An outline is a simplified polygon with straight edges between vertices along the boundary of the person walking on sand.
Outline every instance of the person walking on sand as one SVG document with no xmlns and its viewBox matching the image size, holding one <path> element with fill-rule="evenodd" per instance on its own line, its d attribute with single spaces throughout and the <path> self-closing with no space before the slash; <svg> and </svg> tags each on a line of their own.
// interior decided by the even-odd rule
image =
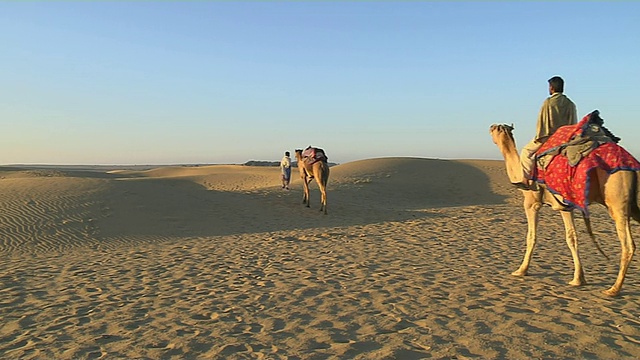
<svg viewBox="0 0 640 360">
<path fill-rule="evenodd" d="M 553 133 L 560 127 L 577 123 L 577 113 L 576 106 L 568 97 L 563 94 L 564 90 L 564 80 L 559 76 L 554 76 L 548 80 L 550 96 L 544 100 L 538 116 L 536 133 L 534 138 L 521 149 L 520 160 L 524 174 L 524 178 L 522 183 L 513 183 L 517 187 L 524 190 L 531 189 L 530 179 L 534 163 L 534 157 L 536 152 Z"/>
<path fill-rule="evenodd" d="M 286 150 L 285 154 L 280 163 L 281 172 L 282 176 L 282 188 L 285 189 L 289 190 L 289 185 L 291 177 L 291 164 L 290 153 Z"/>
</svg>

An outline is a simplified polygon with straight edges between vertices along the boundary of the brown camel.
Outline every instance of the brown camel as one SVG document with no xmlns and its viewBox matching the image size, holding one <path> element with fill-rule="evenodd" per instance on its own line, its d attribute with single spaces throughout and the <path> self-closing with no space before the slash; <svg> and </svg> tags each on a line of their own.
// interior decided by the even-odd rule
<svg viewBox="0 0 640 360">
<path fill-rule="evenodd" d="M 606 206 L 610 215 L 615 222 L 618 237 L 621 244 L 621 254 L 619 271 L 615 283 L 603 293 L 609 296 L 617 296 L 620 292 L 629 265 L 635 250 L 635 246 L 630 229 L 630 218 L 640 222 L 640 210 L 637 203 L 637 188 L 638 174 L 634 171 L 620 170 L 611 174 L 597 167 L 591 172 L 588 196 L 588 203 L 598 203 Z M 574 263 L 574 271 L 573 280 L 568 284 L 578 286 L 585 284 L 584 274 L 578 251 L 577 235 L 574 222 L 573 213 L 570 208 L 564 207 L 543 185 L 539 185 L 536 190 L 523 190 L 524 200 L 524 207 L 528 224 L 528 230 L 526 240 L 526 251 L 521 266 L 511 275 L 520 276 L 526 276 L 534 248 L 536 244 L 536 232 L 538 224 L 538 212 L 543 204 L 551 205 L 554 210 L 560 210 L 566 232 L 566 240 L 572 255 Z M 504 158 L 508 177 L 512 183 L 522 182 L 524 176 L 512 131 L 514 126 L 493 124 L 490 128 L 490 133 L 494 142 L 498 147 Z M 585 216 L 585 222 L 589 233 L 595 241 L 591 229 L 589 219 Z"/>
<path fill-rule="evenodd" d="M 309 192 L 309 184 L 314 177 L 321 193 L 321 206 L 320 211 L 323 211 L 326 216 L 327 213 L 327 197 L 326 188 L 329 176 L 329 165 L 322 149 L 313 149 L 321 152 L 322 156 L 316 157 L 315 155 L 307 156 L 306 149 L 303 156 L 303 150 L 297 148 L 295 151 L 297 161 L 297 165 L 303 182 L 304 191 L 303 198 L 303 203 L 310 207 Z"/>
</svg>

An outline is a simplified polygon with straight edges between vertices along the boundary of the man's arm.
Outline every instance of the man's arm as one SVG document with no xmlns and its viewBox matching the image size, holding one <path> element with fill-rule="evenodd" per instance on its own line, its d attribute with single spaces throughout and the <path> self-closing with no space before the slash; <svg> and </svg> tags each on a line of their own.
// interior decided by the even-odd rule
<svg viewBox="0 0 640 360">
<path fill-rule="evenodd" d="M 540 109 L 537 121 L 537 125 L 536 134 L 533 140 L 540 142 L 544 141 L 549 135 L 550 110 L 549 97 L 543 103 Z"/>
</svg>

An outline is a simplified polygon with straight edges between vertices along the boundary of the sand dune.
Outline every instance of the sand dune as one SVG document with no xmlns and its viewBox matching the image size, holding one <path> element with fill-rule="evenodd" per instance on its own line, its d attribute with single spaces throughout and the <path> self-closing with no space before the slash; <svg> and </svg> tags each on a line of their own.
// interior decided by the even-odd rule
<svg viewBox="0 0 640 360">
<path fill-rule="evenodd" d="M 174 359 L 420 359 L 637 358 L 640 354 L 640 284 L 637 279 L 637 261 L 632 262 L 621 298 L 609 299 L 599 294 L 615 280 L 619 247 L 612 222 L 603 208 L 591 207 L 594 229 L 611 261 L 604 260 L 581 230 L 581 250 L 589 286 L 570 288 L 572 265 L 559 215 L 546 208 L 541 214 L 540 240 L 528 278 L 510 277 L 522 258 L 526 225 L 519 193 L 509 186 L 501 161 L 380 158 L 341 164 L 331 168 L 327 217 L 319 212 L 319 192 L 313 184 L 310 210 L 302 205 L 301 181 L 294 176 L 291 192 L 280 189 L 279 168 L 226 165 L 107 171 L 92 170 L 0 168 L 0 358 L 113 359 L 125 358 Z"/>
</svg>

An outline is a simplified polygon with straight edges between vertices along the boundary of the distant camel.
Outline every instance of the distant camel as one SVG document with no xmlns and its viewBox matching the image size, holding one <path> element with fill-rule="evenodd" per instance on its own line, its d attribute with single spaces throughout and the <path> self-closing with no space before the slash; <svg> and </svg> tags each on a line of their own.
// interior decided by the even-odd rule
<svg viewBox="0 0 640 360">
<path fill-rule="evenodd" d="M 327 197 L 326 188 L 329 176 L 329 167 L 326 155 L 322 149 L 308 147 L 304 152 L 300 149 L 295 149 L 297 164 L 303 183 L 304 190 L 303 199 L 303 203 L 310 207 L 309 192 L 309 184 L 314 177 L 321 193 L 321 206 L 320 211 L 323 211 L 326 216 L 327 212 Z"/>
<path fill-rule="evenodd" d="M 590 171 L 590 181 L 588 185 L 588 203 L 599 203 L 606 206 L 610 215 L 614 221 L 621 246 L 620 268 L 615 282 L 612 287 L 603 292 L 609 296 L 617 296 L 620 292 L 629 265 L 634 253 L 635 247 L 630 228 L 630 217 L 640 223 L 640 210 L 637 203 L 638 180 L 636 171 L 619 170 L 610 174 L 599 167 Z M 571 251 L 574 263 L 574 271 L 573 280 L 568 284 L 578 286 L 585 284 L 584 274 L 578 251 L 577 235 L 575 227 L 572 209 L 559 202 L 544 184 L 538 184 L 536 190 L 523 190 L 524 204 L 528 226 L 526 241 L 526 251 L 521 266 L 511 275 L 520 276 L 526 276 L 534 248 L 536 244 L 536 232 L 538 224 L 538 212 L 543 204 L 551 205 L 554 210 L 560 210 L 566 232 L 566 241 Z M 512 183 L 522 182 L 524 176 L 512 131 L 514 126 L 493 124 L 490 128 L 490 133 L 494 142 L 498 147 L 504 158 L 508 177 Z M 595 242 L 589 220 L 585 215 L 585 222 L 589 233 Z"/>
</svg>

